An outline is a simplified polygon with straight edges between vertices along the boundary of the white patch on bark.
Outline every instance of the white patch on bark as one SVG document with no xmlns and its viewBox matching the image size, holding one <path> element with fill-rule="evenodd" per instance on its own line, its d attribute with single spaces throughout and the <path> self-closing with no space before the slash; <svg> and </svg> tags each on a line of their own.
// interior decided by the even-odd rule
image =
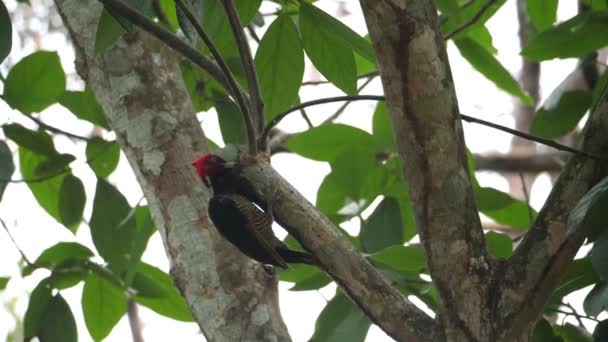
<svg viewBox="0 0 608 342">
<path fill-rule="evenodd" d="M 143 165 L 144 169 L 150 172 L 156 176 L 160 175 L 165 159 L 164 153 L 157 151 L 152 151 L 144 153 Z"/>
<path fill-rule="evenodd" d="M 260 326 L 261 325 L 265 324 L 270 318 L 268 310 L 268 306 L 265 304 L 258 304 L 255 309 L 252 313 L 251 320 L 252 324 Z"/>
<path fill-rule="evenodd" d="M 221 315 L 209 315 L 217 310 L 218 303 L 228 303 L 232 298 L 223 291 L 215 264 L 215 254 L 211 243 L 212 239 L 208 231 L 198 226 L 199 216 L 199 211 L 195 206 L 191 198 L 185 195 L 181 195 L 174 198 L 168 206 L 168 214 L 171 226 L 167 244 L 172 251 L 171 255 L 176 258 L 171 262 L 185 286 L 183 290 L 191 309 L 195 310 L 195 317 L 204 318 L 206 324 L 206 328 L 215 331 L 219 329 L 224 329 L 228 326 Z M 224 336 L 238 336 L 237 332 L 227 332 Z"/>
</svg>

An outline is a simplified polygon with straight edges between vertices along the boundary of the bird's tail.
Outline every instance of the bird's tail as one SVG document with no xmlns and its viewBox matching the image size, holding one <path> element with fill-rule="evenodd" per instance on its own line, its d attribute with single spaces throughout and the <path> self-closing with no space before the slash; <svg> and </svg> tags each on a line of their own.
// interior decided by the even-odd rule
<svg viewBox="0 0 608 342">
<path fill-rule="evenodd" d="M 312 265 L 316 266 L 318 264 L 316 260 L 310 253 L 287 249 L 285 250 L 281 250 L 280 255 L 289 263 L 300 263 Z"/>
</svg>

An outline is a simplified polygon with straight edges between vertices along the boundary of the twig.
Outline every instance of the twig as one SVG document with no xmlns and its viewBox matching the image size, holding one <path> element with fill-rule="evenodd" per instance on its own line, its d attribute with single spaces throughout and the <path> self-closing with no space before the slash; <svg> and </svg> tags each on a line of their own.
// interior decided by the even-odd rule
<svg viewBox="0 0 608 342">
<path fill-rule="evenodd" d="M 15 180 L 11 179 L 0 178 L 0 182 L 13 183 L 36 183 L 43 182 L 62 175 L 67 173 L 72 169 L 69 167 L 60 170 L 56 173 L 39 177 L 32 178 L 28 179 L 19 179 Z M 107 144 L 100 153 L 95 156 L 85 161 L 84 164 L 89 164 L 102 156 L 108 151 L 109 147 Z"/>
<path fill-rule="evenodd" d="M 581 155 L 593 159 L 604 161 L 608 161 L 608 158 L 583 151 L 555 142 L 555 141 L 539 137 L 497 124 L 460 113 L 461 119 L 466 122 L 478 124 L 499 130 L 527 140 L 530 140 L 553 148 L 557 150 L 568 152 L 578 155 Z M 385 97 L 380 95 L 355 95 L 351 96 L 345 96 L 331 97 L 319 99 L 301 103 L 275 116 L 266 126 L 260 139 L 265 142 L 271 129 L 286 116 L 293 112 L 306 107 L 322 104 L 345 101 L 373 100 L 378 101 L 385 101 Z"/>
<path fill-rule="evenodd" d="M 299 110 L 303 119 L 304 119 L 308 126 L 310 128 L 314 127 L 304 108 L 303 108 Z"/>
<path fill-rule="evenodd" d="M 452 38 L 459 33 L 463 31 L 477 22 L 483 15 L 496 1 L 497 0 L 488 0 L 488 2 L 480 8 L 478 12 L 471 19 L 455 29 L 444 37 L 444 40 L 448 40 Z"/>
<path fill-rule="evenodd" d="M 590 153 L 573 148 L 556 142 L 555 141 L 539 137 L 513 129 L 503 126 L 487 121 L 472 117 L 461 113 L 461 119 L 470 123 L 474 123 L 482 125 L 496 129 L 519 137 L 524 139 L 533 141 L 543 145 L 551 147 L 557 150 L 568 152 L 579 155 L 585 156 L 593 159 L 605 161 L 608 160 L 606 157 L 601 156 Z"/>
<path fill-rule="evenodd" d="M 587 319 L 595 322 L 599 322 L 601 321 L 597 319 L 589 316 L 581 315 L 575 312 L 570 312 L 558 309 L 549 309 L 550 311 L 576 317 L 578 319 L 582 318 L 583 319 Z"/>
<path fill-rule="evenodd" d="M 346 101 L 337 111 L 321 123 L 324 124 L 332 122 L 338 118 L 352 101 Z M 370 75 L 365 82 L 360 85 L 356 91 L 356 94 L 359 94 L 366 86 L 370 84 L 377 75 Z"/>
<path fill-rule="evenodd" d="M 584 327 L 584 325 L 582 321 L 581 317 L 578 316 L 578 314 L 574 308 L 570 303 L 566 302 L 562 303 L 569 308 L 572 312 L 573 314 L 577 314 L 575 315 L 574 315 L 578 322 L 580 327 Z"/>
<path fill-rule="evenodd" d="M 523 192 L 525 202 L 527 206 L 527 210 L 530 224 L 534 223 L 533 222 L 533 214 L 532 209 L 530 205 L 530 198 L 529 194 L 525 180 L 525 178 L 522 172 L 517 173 L 519 176 L 522 188 L 522 194 Z"/>
<path fill-rule="evenodd" d="M 240 91 L 236 81 L 228 66 L 215 46 L 200 24 L 198 20 L 189 7 L 181 0 L 176 0 L 175 3 L 184 13 L 210 51 L 227 80 L 231 91 L 235 98 L 241 111 L 247 130 L 249 144 L 251 149 L 252 145 L 255 148 L 256 137 L 254 132 L 249 109 L 243 95 Z M 251 154 L 255 154 L 256 150 L 250 150 Z"/>
<path fill-rule="evenodd" d="M 250 35 L 254 40 L 255 41 L 259 44 L 261 41 L 261 40 L 255 31 L 255 30 L 251 24 L 250 25 L 246 25 L 248 26 L 246 27 Z"/>
<path fill-rule="evenodd" d="M 4 221 L 0 217 L 0 222 L 9 237 L 9 238 L 21 256 L 24 261 L 30 266 L 34 267 L 38 267 L 33 263 L 29 259 L 21 249 L 14 238 L 10 232 L 10 231 Z"/>
<path fill-rule="evenodd" d="M 244 32 L 242 23 L 236 10 L 233 0 L 223 0 L 224 8 L 238 47 L 242 66 L 248 85 L 251 106 L 250 108 L 252 117 L 255 121 L 256 125 L 256 130 L 259 134 L 264 128 L 264 106 L 259 83 L 252 56 L 249 44 Z"/>
<path fill-rule="evenodd" d="M 273 127 L 281 121 L 284 117 L 293 112 L 311 106 L 329 103 L 347 101 L 354 101 L 367 100 L 382 101 L 386 100 L 384 96 L 376 95 L 354 95 L 350 96 L 345 96 L 331 97 L 325 98 L 304 102 L 294 106 L 287 110 L 275 116 L 266 126 L 260 138 L 260 143 L 265 144 L 270 131 Z"/>
<path fill-rule="evenodd" d="M 142 329 L 141 322 L 139 315 L 138 306 L 136 302 L 131 298 L 128 299 L 127 313 L 132 336 L 133 342 L 142 342 L 144 341 L 142 333 Z"/>
<path fill-rule="evenodd" d="M 30 115 L 26 115 L 26 117 L 27 117 L 34 122 L 40 127 L 48 131 L 59 134 L 67 136 L 67 137 L 79 140 L 86 141 L 90 141 L 90 138 L 71 133 L 55 127 L 47 124 L 45 123 L 41 120 L 40 119 Z"/>
<path fill-rule="evenodd" d="M 307 81 L 302 83 L 301 85 L 304 86 L 313 86 L 317 85 L 328 84 L 332 82 L 324 80 L 319 80 L 317 81 Z M 374 71 L 361 75 L 357 77 L 359 79 L 366 78 L 374 76 L 379 76 L 379 71 Z"/>
<path fill-rule="evenodd" d="M 218 65 L 211 60 L 196 49 L 183 41 L 171 32 L 152 21 L 120 0 L 98 0 L 102 3 L 116 13 L 124 17 L 137 26 L 153 35 L 170 47 L 181 54 L 205 71 L 214 79 L 220 83 L 229 92 L 230 87 L 228 82 Z"/>
</svg>

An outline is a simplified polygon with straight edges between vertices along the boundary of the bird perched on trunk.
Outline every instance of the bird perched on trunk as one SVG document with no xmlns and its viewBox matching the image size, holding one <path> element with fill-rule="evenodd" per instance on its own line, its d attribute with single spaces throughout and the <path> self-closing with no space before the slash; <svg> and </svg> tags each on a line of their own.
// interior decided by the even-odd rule
<svg viewBox="0 0 608 342">
<path fill-rule="evenodd" d="M 313 257 L 308 253 L 292 250 L 280 240 L 273 235 L 272 228 L 273 217 L 271 205 L 261 200 L 256 194 L 249 182 L 235 174 L 234 169 L 238 155 L 238 151 L 225 151 L 226 160 L 218 154 L 205 154 L 192 163 L 200 179 L 213 189 L 213 195 L 209 203 L 209 216 L 221 235 L 235 246 L 245 255 L 261 263 L 287 268 L 289 263 L 303 263 L 317 265 Z"/>
</svg>

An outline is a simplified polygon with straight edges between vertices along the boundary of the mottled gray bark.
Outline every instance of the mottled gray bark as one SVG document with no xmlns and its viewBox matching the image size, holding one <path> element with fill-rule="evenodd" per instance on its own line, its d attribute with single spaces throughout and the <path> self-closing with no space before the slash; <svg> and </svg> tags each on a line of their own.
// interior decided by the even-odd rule
<svg viewBox="0 0 608 342">
<path fill-rule="evenodd" d="M 173 281 L 183 294 L 196 320 L 208 341 L 283 341 L 290 340 L 279 311 L 277 291 L 277 279 L 260 265 L 247 259 L 221 238 L 211 224 L 207 215 L 208 191 L 196 178 L 191 166 L 192 160 L 208 150 L 205 137 L 201 130 L 182 80 L 177 56 L 162 43 L 142 32 L 127 34 L 98 57 L 94 53 L 95 34 L 102 7 L 98 2 L 91 0 L 57 0 L 56 4 L 73 41 L 77 54 L 77 71 L 94 92 L 145 194 L 155 223 L 161 235 L 170 262 Z"/>
<path fill-rule="evenodd" d="M 380 73 L 395 134 L 398 152 L 404 163 L 404 175 L 407 179 L 409 195 L 414 209 L 416 223 L 425 251 L 432 278 L 440 298 L 438 314 L 446 340 L 461 341 L 470 340 L 493 341 L 491 306 L 492 298 L 487 297 L 488 288 L 493 286 L 492 261 L 486 250 L 484 237 L 476 207 L 465 152 L 463 134 L 453 82 L 442 36 L 438 29 L 436 9 L 431 1 L 387 0 L 383 1 L 361 0 L 361 4 L 378 58 Z"/>
<path fill-rule="evenodd" d="M 403 166 L 417 226 L 425 251 L 431 275 L 439 297 L 438 321 L 441 331 L 436 335 L 447 341 L 527 341 L 531 329 L 538 318 L 548 297 L 583 241 L 581 235 L 565 236 L 565 224 L 570 211 L 581 197 L 608 172 L 597 160 L 575 156 L 564 168 L 563 173 L 533 227 L 510 260 L 496 260 L 487 253 L 467 168 L 462 131 L 457 104 L 444 43 L 438 30 L 436 10 L 429 0 L 360 0 L 378 59 L 380 73 L 395 134 L 398 153 L 404 162 Z M 583 150 L 600 155 L 608 152 L 608 139 L 604 133 L 608 130 L 608 100 L 606 95 L 591 117 L 584 135 Z"/>
<path fill-rule="evenodd" d="M 504 271 L 500 291 L 500 298 L 497 308 L 500 313 L 500 319 L 503 323 L 504 340 L 517 336 L 518 332 L 530 329 L 552 291 L 558 284 L 561 277 L 578 250 L 584 239 L 579 233 L 567 237 L 565 232 L 568 216 L 573 208 L 583 195 L 600 180 L 608 174 L 608 166 L 603 162 L 579 156 L 572 157 L 560 175 L 545 205 L 539 214 L 532 228 L 516 250 Z M 605 93 L 599 104 L 591 115 L 583 133 L 583 142 L 581 147 L 584 151 L 601 155 L 606 155 L 608 151 L 608 139 L 605 133 L 608 129 L 608 97 Z"/>
</svg>

